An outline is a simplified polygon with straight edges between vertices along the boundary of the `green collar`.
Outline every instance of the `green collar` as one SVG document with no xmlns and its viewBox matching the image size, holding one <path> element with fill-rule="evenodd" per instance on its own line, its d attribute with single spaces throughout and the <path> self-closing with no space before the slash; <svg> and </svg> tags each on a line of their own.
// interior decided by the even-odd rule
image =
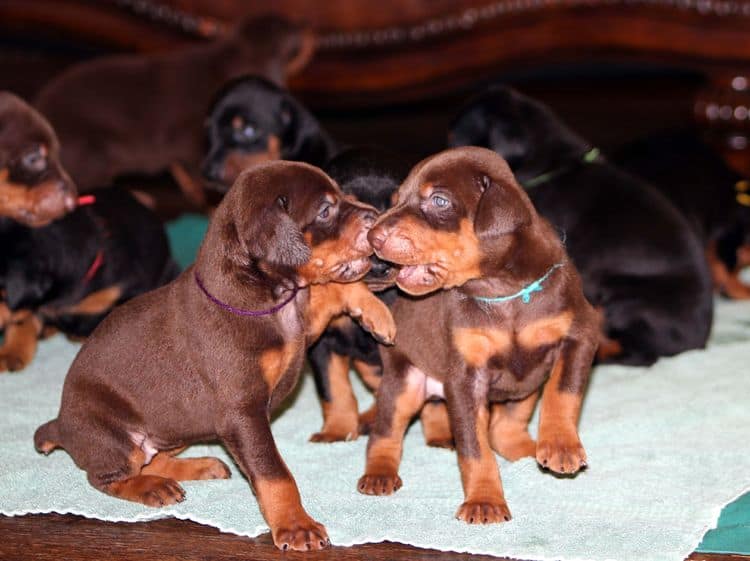
<svg viewBox="0 0 750 561">
<path fill-rule="evenodd" d="M 570 170 L 576 163 L 581 163 L 587 166 L 600 160 L 601 154 L 600 150 L 595 147 L 584 153 L 579 162 L 576 162 L 572 164 L 567 164 L 561 167 L 542 174 L 522 183 L 522 185 L 526 190 L 536 187 L 549 181 Z"/>
</svg>

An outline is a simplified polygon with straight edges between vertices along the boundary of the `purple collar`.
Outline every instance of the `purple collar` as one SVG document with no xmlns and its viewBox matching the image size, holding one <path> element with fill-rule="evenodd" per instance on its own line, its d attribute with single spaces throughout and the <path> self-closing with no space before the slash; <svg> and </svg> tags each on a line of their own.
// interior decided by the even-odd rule
<svg viewBox="0 0 750 561">
<path fill-rule="evenodd" d="M 276 313 L 293 300 L 299 291 L 299 287 L 295 286 L 291 295 L 284 301 L 266 310 L 247 310 L 234 307 L 221 301 L 208 292 L 196 270 L 193 275 L 198 286 L 210 301 L 219 307 L 236 315 L 243 316 L 249 316 L 256 317 L 270 315 Z"/>
</svg>

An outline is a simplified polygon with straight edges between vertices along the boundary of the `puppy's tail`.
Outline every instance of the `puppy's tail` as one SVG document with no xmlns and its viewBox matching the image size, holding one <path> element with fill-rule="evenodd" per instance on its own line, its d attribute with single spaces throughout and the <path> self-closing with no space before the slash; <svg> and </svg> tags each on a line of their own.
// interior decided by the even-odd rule
<svg viewBox="0 0 750 561">
<path fill-rule="evenodd" d="M 34 438 L 34 444 L 37 451 L 46 455 L 48 454 L 60 446 L 59 441 L 59 431 L 57 419 L 53 419 L 39 427 L 35 433 Z"/>
</svg>

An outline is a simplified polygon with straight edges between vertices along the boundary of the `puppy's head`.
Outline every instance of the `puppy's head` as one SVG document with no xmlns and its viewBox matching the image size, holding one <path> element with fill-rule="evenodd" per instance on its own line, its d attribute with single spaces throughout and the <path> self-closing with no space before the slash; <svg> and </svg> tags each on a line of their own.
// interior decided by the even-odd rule
<svg viewBox="0 0 750 561">
<path fill-rule="evenodd" d="M 491 149 L 503 156 L 518 179 L 522 183 L 572 159 L 579 158 L 588 148 L 587 143 L 563 123 L 549 107 L 508 87 L 494 85 L 470 100 L 451 124 L 448 137 L 449 146 L 479 146 Z"/>
<path fill-rule="evenodd" d="M 366 235 L 377 217 L 376 210 L 344 195 L 335 182 L 320 170 L 307 164 L 283 161 L 266 163 L 249 169 L 241 174 L 216 211 L 207 240 L 215 240 L 204 245 L 203 251 L 223 251 L 225 259 L 222 265 L 226 272 L 232 270 L 240 276 L 253 276 L 257 273 L 275 278 L 292 280 L 300 286 L 330 282 L 350 282 L 362 278 L 370 268 L 369 255 L 373 252 Z"/>
<path fill-rule="evenodd" d="M 58 140 L 51 126 L 42 116 L 19 98 L 7 92 L 0 92 L 0 217 L 6 217 L 31 227 L 42 227 L 70 212 L 76 205 L 76 187 L 60 164 Z"/>
<path fill-rule="evenodd" d="M 415 167 L 397 192 L 395 207 L 381 216 L 368 235 L 378 257 L 402 265 L 396 283 L 406 292 L 416 295 L 459 286 L 470 280 L 482 277 L 488 263 L 497 263 L 513 246 L 516 234 L 535 220 L 536 213 L 527 196 L 519 187 L 505 161 L 494 152 L 481 148 L 470 147 L 448 150 L 424 160 Z"/>
<path fill-rule="evenodd" d="M 322 161 L 326 148 L 322 133 L 316 120 L 288 93 L 265 79 L 258 77 L 246 77 L 228 85 L 217 97 L 206 123 L 209 142 L 209 150 L 203 164 L 203 174 L 218 190 L 225 191 L 245 168 L 258 163 L 282 159 L 313 162 Z"/>
<path fill-rule="evenodd" d="M 361 146 L 342 150 L 326 164 L 325 171 L 338 183 L 345 194 L 354 196 L 358 200 L 375 208 L 380 212 L 385 212 L 390 206 L 391 198 L 408 174 L 410 168 L 398 155 L 376 147 Z M 381 291 L 393 286 L 398 272 L 398 266 L 371 255 L 371 269 L 364 279 L 371 291 Z"/>
</svg>

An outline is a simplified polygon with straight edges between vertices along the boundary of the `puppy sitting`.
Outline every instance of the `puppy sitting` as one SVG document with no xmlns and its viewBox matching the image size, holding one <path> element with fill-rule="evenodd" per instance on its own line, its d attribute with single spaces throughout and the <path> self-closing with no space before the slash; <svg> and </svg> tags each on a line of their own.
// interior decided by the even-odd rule
<svg viewBox="0 0 750 561">
<path fill-rule="evenodd" d="M 206 121 L 209 149 L 203 164 L 203 174 L 218 190 L 225 191 L 231 185 L 242 170 L 255 163 L 280 159 L 304 162 L 321 167 L 335 152 L 334 143 L 310 112 L 285 90 L 258 76 L 250 76 L 241 78 L 225 86 L 217 96 Z"/>
<path fill-rule="evenodd" d="M 575 427 L 598 340 L 598 315 L 583 295 L 580 279 L 554 230 L 536 212 L 500 155 L 482 148 L 463 148 L 446 151 L 419 163 L 398 190 L 396 206 L 380 217 L 368 236 L 378 256 L 401 265 L 396 284 L 411 296 L 399 296 L 391 307 L 398 329 L 395 346 L 381 349 L 384 371 L 377 397 L 377 416 L 368 444 L 366 470 L 357 487 L 361 493 L 387 496 L 402 487 L 398 472 L 405 428 L 427 399 L 436 397 L 446 399 L 466 499 L 455 516 L 469 523 L 491 523 L 511 519 L 492 448 L 509 460 L 535 455 L 539 464 L 558 473 L 573 474 L 586 465 L 586 456 Z M 537 444 L 529 436 L 527 426 L 541 387 L 544 387 Z"/>
<path fill-rule="evenodd" d="M 377 216 L 373 208 L 348 200 L 324 172 L 303 163 L 275 162 L 254 167 L 242 174 L 216 210 L 195 263 L 171 284 L 135 299 L 114 311 L 84 344 L 66 378 L 59 417 L 36 430 L 35 446 L 46 454 L 59 445 L 67 451 L 97 489 L 114 496 L 152 506 L 172 504 L 186 497 L 179 480 L 226 478 L 230 475 L 225 465 L 215 458 L 179 459 L 173 456 L 192 442 L 220 439 L 252 483 L 275 544 L 281 549 L 320 549 L 329 542 L 324 528 L 305 513 L 295 482 L 275 446 L 270 427 L 270 413 L 293 389 L 302 366 L 307 341 L 315 338 L 333 315 L 345 310 L 360 315 L 363 323 L 389 341 L 394 335 L 390 315 L 370 317 L 367 300 L 348 300 L 347 285 L 332 283 L 315 290 L 317 284 L 355 281 L 368 271 L 371 248 L 365 236 Z"/>
<path fill-rule="evenodd" d="M 505 158 L 541 215 L 550 221 L 564 239 L 567 250 L 581 274 L 585 295 L 604 315 L 603 331 L 598 356 L 599 360 L 634 365 L 650 365 L 660 357 L 704 347 L 710 331 L 713 309 L 711 278 L 699 238 L 679 211 L 651 186 L 623 172 L 604 159 L 544 105 L 509 88 L 494 86 L 471 100 L 452 125 L 449 138 L 452 146 L 476 145 L 490 148 Z"/>
</svg>

